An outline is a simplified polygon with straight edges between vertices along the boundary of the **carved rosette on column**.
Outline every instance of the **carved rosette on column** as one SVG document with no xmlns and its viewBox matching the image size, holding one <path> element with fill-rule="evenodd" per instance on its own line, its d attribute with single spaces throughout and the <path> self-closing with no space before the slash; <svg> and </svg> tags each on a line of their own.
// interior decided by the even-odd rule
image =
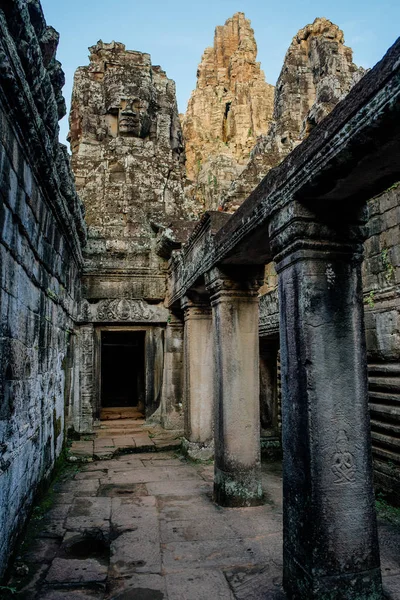
<svg viewBox="0 0 400 600">
<path fill-rule="evenodd" d="M 184 399 L 185 435 L 188 454 L 194 458 L 211 458 L 213 454 L 213 409 L 214 401 L 213 378 L 213 352 L 211 307 L 208 298 L 192 294 L 183 298 L 181 304 L 184 314 L 185 325 L 184 334 Z"/>
<path fill-rule="evenodd" d="M 262 272 L 258 269 L 237 266 L 223 269 L 215 268 L 206 274 L 206 285 L 210 292 L 213 317 L 214 342 L 215 438 L 215 465 L 214 496 L 217 503 L 224 506 L 248 506 L 260 504 L 262 499 L 260 460 L 259 360 L 258 321 L 258 290 L 262 282 Z"/>
<path fill-rule="evenodd" d="M 343 207 L 325 207 L 320 215 L 293 200 L 288 207 L 275 214 L 270 225 L 270 237 L 279 276 L 279 291 L 282 382 L 284 531 L 284 586 L 289 598 L 341 600 L 359 598 L 374 600 L 381 598 L 381 578 L 373 488 L 368 406 L 366 355 L 364 335 L 361 268 L 364 233 L 363 216 Z"/>
</svg>

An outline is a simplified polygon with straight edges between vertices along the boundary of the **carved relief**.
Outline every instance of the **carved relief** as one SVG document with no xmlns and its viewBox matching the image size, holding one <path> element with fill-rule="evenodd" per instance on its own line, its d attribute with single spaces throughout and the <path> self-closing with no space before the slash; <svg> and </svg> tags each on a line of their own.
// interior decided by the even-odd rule
<svg viewBox="0 0 400 600">
<path fill-rule="evenodd" d="M 336 440 L 337 451 L 333 456 L 331 469 L 335 476 L 335 483 L 337 484 L 354 482 L 356 469 L 354 455 L 349 450 L 349 440 L 345 430 L 339 430 Z"/>
<path fill-rule="evenodd" d="M 161 306 L 150 306 L 142 300 L 138 300 L 122 298 L 123 299 L 110 299 L 102 300 L 95 304 L 91 304 L 85 301 L 82 304 L 80 316 L 80 321 L 93 322 L 109 322 L 111 321 L 140 322 L 144 321 L 149 322 L 167 322 L 168 318 L 168 310 Z"/>
<path fill-rule="evenodd" d="M 150 132 L 151 123 L 154 118 L 153 111 L 150 110 L 150 105 L 148 101 L 142 98 L 129 98 L 131 99 L 121 100 L 121 105 L 119 111 L 118 134 L 121 136 L 128 136 L 144 138 L 148 136 Z"/>
<path fill-rule="evenodd" d="M 94 353 L 93 326 L 86 326 L 81 328 L 79 332 L 80 358 L 81 367 L 80 372 L 80 391 L 81 407 L 79 419 L 79 431 L 84 432 L 88 432 L 92 430 L 93 424 L 94 396 L 94 384 L 93 380 L 94 358 Z"/>
</svg>

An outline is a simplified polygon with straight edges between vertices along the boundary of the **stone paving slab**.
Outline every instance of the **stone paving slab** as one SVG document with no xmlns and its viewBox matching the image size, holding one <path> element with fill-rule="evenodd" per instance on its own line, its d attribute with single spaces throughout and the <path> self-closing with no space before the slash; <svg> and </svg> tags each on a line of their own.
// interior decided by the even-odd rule
<svg viewBox="0 0 400 600">
<path fill-rule="evenodd" d="M 286 600 L 286 596 L 283 592 L 281 583 L 282 575 L 281 569 L 272 564 L 264 564 L 260 566 L 244 567 L 237 567 L 231 570 L 225 571 L 225 576 L 234 594 L 235 600 L 247 600 L 251 598 L 253 600 Z"/>
<path fill-rule="evenodd" d="M 191 520 L 195 514 L 196 518 L 204 522 L 211 518 L 222 515 L 224 510 L 216 505 L 204 494 L 195 494 L 179 495 L 177 491 L 176 495 L 165 495 L 157 497 L 157 503 L 161 519 L 174 521 L 178 520 Z"/>
<path fill-rule="evenodd" d="M 232 539 L 237 537 L 234 531 L 223 517 L 218 514 L 218 518 L 207 518 L 206 527 L 202 519 L 164 521 L 160 521 L 161 540 L 164 544 L 189 541 L 198 541 L 224 539 Z"/>
<path fill-rule="evenodd" d="M 101 529 L 101 530 L 108 529 L 110 525 L 111 507 L 111 499 L 106 497 L 76 497 L 71 507 L 67 518 L 65 521 L 65 529 L 70 530 Z"/>
<path fill-rule="evenodd" d="M 175 572 L 184 568 L 205 568 L 222 567 L 227 568 L 238 565 L 247 565 L 256 561 L 259 556 L 259 545 L 251 540 L 242 540 L 239 538 L 229 538 L 231 539 L 207 540 L 170 543 L 164 545 L 163 558 L 163 565 L 167 573 Z"/>
<path fill-rule="evenodd" d="M 97 466 L 97 469 L 90 470 L 83 472 L 77 473 L 75 477 L 75 481 L 81 480 L 98 479 L 102 478 L 106 476 L 108 472 L 108 469 L 99 469 Z"/>
<path fill-rule="evenodd" d="M 152 446 L 154 447 L 155 443 L 148 435 L 142 434 L 138 434 L 137 436 L 136 434 L 134 438 L 135 442 L 135 446 L 138 448 L 142 448 Z"/>
<path fill-rule="evenodd" d="M 31 563 L 49 563 L 56 557 L 60 547 L 60 540 L 52 538 L 38 538 L 34 540 L 34 541 L 29 550 L 22 555 L 22 560 Z"/>
<path fill-rule="evenodd" d="M 400 600 L 400 575 L 395 576 L 383 577 L 383 587 L 387 600 Z"/>
<path fill-rule="evenodd" d="M 44 590 L 40 597 L 40 600 L 93 600 L 94 598 L 97 600 L 104 600 L 104 592 L 99 589 L 94 590 L 86 589 L 70 589 L 62 590 L 49 587 L 46 592 Z"/>
<path fill-rule="evenodd" d="M 169 496 L 174 493 L 181 495 L 192 495 L 195 493 L 204 493 L 209 492 L 211 495 L 211 485 L 209 485 L 205 482 L 194 479 L 189 479 L 185 481 L 168 481 L 152 482 L 146 485 L 150 495 L 161 496 Z"/>
<path fill-rule="evenodd" d="M 104 582 L 107 578 L 108 570 L 107 566 L 94 559 L 67 559 L 55 558 L 46 577 L 46 582 L 54 584 L 67 583 L 81 583 Z"/>
<path fill-rule="evenodd" d="M 132 458 L 132 456 L 130 453 L 129 457 L 124 457 L 128 460 L 123 461 L 116 459 L 112 459 L 106 462 L 107 468 L 103 470 L 106 474 L 110 475 L 111 474 L 129 470 L 138 469 L 136 468 L 143 469 L 144 467 L 144 462 L 136 458 Z M 104 475 L 101 476 L 104 477 Z"/>
<path fill-rule="evenodd" d="M 110 570 L 110 575 L 114 578 L 122 577 L 136 573 L 161 573 L 161 563 L 160 544 L 149 541 L 146 538 L 139 541 L 135 532 L 125 532 L 120 535 L 111 543 Z"/>
<path fill-rule="evenodd" d="M 110 579 L 109 584 L 109 590 L 104 600 L 167 600 L 166 579 L 162 575 L 145 573 L 147 574 L 134 574 L 130 577 L 122 579 Z"/>
<path fill-rule="evenodd" d="M 135 498 L 149 495 L 146 485 L 143 483 L 137 483 L 119 484 L 107 483 L 100 486 L 99 490 L 98 495 L 104 497 L 122 497 Z"/>
<path fill-rule="evenodd" d="M 179 573 L 170 574 L 166 576 L 168 598 L 171 600 L 198 600 L 202 599 L 229 600 L 235 600 L 228 583 L 221 571 L 213 569 L 187 569 Z"/>
<path fill-rule="evenodd" d="M 64 524 L 64 520 L 52 520 L 45 518 L 41 521 L 40 528 L 37 534 L 37 537 L 44 538 L 61 538 L 64 536 L 65 530 Z"/>
<path fill-rule="evenodd" d="M 380 522 L 379 532 L 380 548 L 382 568 L 382 576 L 400 576 L 400 541 L 398 533 L 398 528 L 391 524 L 390 523 Z"/>
<path fill-rule="evenodd" d="M 87 479 L 79 480 L 75 480 L 59 484 L 56 489 L 61 492 L 66 493 L 73 493 L 74 497 L 83 496 L 96 496 L 100 483 L 98 478 L 93 479 L 89 478 Z"/>
<path fill-rule="evenodd" d="M 100 448 L 109 447 L 115 447 L 115 443 L 114 442 L 113 437 L 111 437 L 109 432 L 106 433 L 108 433 L 108 437 L 96 438 L 94 442 L 94 446 L 95 450 Z"/>
<path fill-rule="evenodd" d="M 136 468 L 138 469 L 127 470 L 108 475 L 108 477 L 100 480 L 101 485 L 112 483 L 116 485 L 134 483 L 141 483 L 162 482 L 169 477 L 166 470 L 162 468 Z"/>
<path fill-rule="evenodd" d="M 145 539 L 150 539 L 153 533 L 153 539 L 158 539 L 160 534 L 159 531 L 159 517 L 156 504 L 155 497 L 151 496 L 143 496 L 143 497 L 131 499 L 124 498 L 122 499 L 118 497 L 112 498 L 111 521 L 111 525 L 114 531 L 120 532 L 124 530 L 135 530 L 141 533 Z M 149 531 L 145 530 L 148 526 Z"/>
</svg>

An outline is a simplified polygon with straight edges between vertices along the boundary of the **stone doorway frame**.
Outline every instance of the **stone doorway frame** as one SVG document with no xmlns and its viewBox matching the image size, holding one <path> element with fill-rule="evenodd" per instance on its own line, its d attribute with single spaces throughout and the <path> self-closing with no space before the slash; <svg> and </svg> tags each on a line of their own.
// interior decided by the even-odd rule
<svg viewBox="0 0 400 600">
<path fill-rule="evenodd" d="M 98 399 L 100 416 L 101 414 L 101 410 L 108 407 L 104 407 L 104 388 L 103 384 L 104 378 L 104 369 L 107 369 L 103 362 L 103 347 L 104 339 L 103 334 L 107 331 L 120 332 L 120 330 L 111 329 L 108 327 L 104 327 L 99 332 L 95 329 L 95 362 L 95 368 L 98 367 L 98 375 L 96 377 L 96 385 L 99 389 L 99 395 Z M 139 370 L 142 370 L 143 384 L 143 388 L 142 393 L 145 392 L 146 385 L 145 376 L 146 367 L 145 363 L 146 351 L 146 332 L 142 330 L 134 331 L 123 328 L 122 332 L 126 337 L 130 334 L 134 334 L 140 342 L 138 345 L 138 354 L 141 354 L 143 362 L 143 366 L 138 369 L 129 361 L 133 372 L 129 376 L 129 387 L 135 386 L 134 380 L 138 377 L 140 377 Z M 97 335 L 99 338 L 97 341 Z"/>
<path fill-rule="evenodd" d="M 155 325 L 151 325 L 143 326 L 139 325 L 117 324 L 113 325 L 95 324 L 93 334 L 94 347 L 93 374 L 93 415 L 94 421 L 100 421 L 101 399 L 101 335 L 103 331 L 138 332 L 144 332 L 144 368 L 145 390 L 145 414 L 147 419 L 151 415 L 159 404 L 161 392 L 163 364 L 164 356 L 164 327 Z M 161 380 L 157 381 L 155 374 L 157 371 L 161 373 Z M 156 369 L 155 360 L 161 360 L 160 368 Z"/>
</svg>

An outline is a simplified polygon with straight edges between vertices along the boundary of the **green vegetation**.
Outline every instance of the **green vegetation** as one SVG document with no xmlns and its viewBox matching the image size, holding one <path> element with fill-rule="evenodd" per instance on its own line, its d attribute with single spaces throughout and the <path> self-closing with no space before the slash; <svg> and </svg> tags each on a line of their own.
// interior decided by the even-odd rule
<svg viewBox="0 0 400 600">
<path fill-rule="evenodd" d="M 384 248 L 381 253 L 381 257 L 382 261 L 385 271 L 385 278 L 388 283 L 389 283 L 393 280 L 394 276 L 394 268 L 390 260 L 389 255 L 389 250 L 386 248 Z"/>
<path fill-rule="evenodd" d="M 40 488 L 36 497 L 36 501 L 32 511 L 32 519 L 37 521 L 42 519 L 47 512 L 52 508 L 55 500 L 55 488 L 57 483 L 61 481 L 65 481 L 72 478 L 80 469 L 78 465 L 68 462 L 69 447 L 66 447 L 59 456 L 52 472 L 51 479 L 46 481 Z"/>
<path fill-rule="evenodd" d="M 0 591 L 1 597 L 3 597 L 2 594 L 4 593 L 13 595 L 17 593 L 17 589 L 14 587 L 4 586 L 0 586 Z"/>
<path fill-rule="evenodd" d="M 372 309 L 375 307 L 375 301 L 374 303 L 375 298 L 375 294 L 373 290 L 372 289 L 366 299 L 366 301 L 369 307 Z"/>
<path fill-rule="evenodd" d="M 58 301 L 59 299 L 56 293 L 54 292 L 49 288 L 47 288 L 46 292 L 48 297 L 55 301 Z"/>
<path fill-rule="evenodd" d="M 395 507 L 388 503 L 385 498 L 382 492 L 378 492 L 376 500 L 376 508 L 378 517 L 379 517 L 397 525 L 400 526 L 400 507 Z"/>
</svg>

